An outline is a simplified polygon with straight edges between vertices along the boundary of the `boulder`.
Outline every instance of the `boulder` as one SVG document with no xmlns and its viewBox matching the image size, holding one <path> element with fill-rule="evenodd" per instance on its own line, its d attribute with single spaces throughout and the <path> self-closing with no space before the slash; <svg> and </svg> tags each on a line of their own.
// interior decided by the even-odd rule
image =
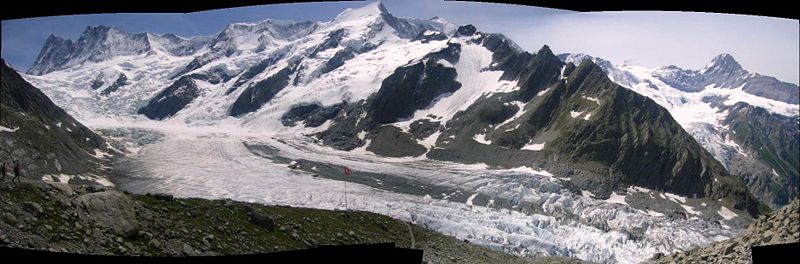
<svg viewBox="0 0 800 264">
<path fill-rule="evenodd" d="M 91 217 L 98 225 L 109 229 L 121 236 L 130 237 L 136 235 L 140 225 L 137 219 L 133 206 L 134 204 L 131 198 L 121 193 L 114 191 L 106 191 L 87 194 L 81 196 L 76 199 L 81 206 Z"/>
</svg>

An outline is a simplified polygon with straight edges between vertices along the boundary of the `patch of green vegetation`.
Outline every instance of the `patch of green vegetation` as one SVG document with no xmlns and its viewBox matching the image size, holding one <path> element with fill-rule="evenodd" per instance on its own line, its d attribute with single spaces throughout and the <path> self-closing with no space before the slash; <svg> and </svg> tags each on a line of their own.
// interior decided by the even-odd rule
<svg viewBox="0 0 800 264">
<path fill-rule="evenodd" d="M 764 203 L 763 202 L 759 202 L 758 211 L 759 209 L 759 215 L 766 215 L 773 211 L 772 210 L 772 209 Z"/>
</svg>

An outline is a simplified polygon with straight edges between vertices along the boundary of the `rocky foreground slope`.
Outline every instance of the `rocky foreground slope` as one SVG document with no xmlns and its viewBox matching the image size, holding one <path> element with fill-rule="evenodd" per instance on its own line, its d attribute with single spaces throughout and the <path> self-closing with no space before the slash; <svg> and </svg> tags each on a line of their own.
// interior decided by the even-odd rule
<svg viewBox="0 0 800 264">
<path fill-rule="evenodd" d="M 792 243 L 796 243 L 800 242 L 800 199 L 796 198 L 788 205 L 766 216 L 762 216 L 737 237 L 685 252 L 678 253 L 663 257 L 658 256 L 650 263 L 752 263 L 751 246 L 758 246 Z"/>
<path fill-rule="evenodd" d="M 226 200 L 180 199 L 162 195 L 134 195 L 100 187 L 89 187 L 58 183 L 26 180 L 20 183 L 0 182 L 0 206 L 2 213 L 0 224 L 0 245 L 20 248 L 88 254 L 167 256 L 222 255 L 272 252 L 312 248 L 318 245 L 364 244 L 394 242 L 398 247 L 424 249 L 424 261 L 434 263 L 582 263 L 562 258 L 525 259 L 490 250 L 401 221 L 369 212 L 337 211 L 259 205 Z"/>
</svg>

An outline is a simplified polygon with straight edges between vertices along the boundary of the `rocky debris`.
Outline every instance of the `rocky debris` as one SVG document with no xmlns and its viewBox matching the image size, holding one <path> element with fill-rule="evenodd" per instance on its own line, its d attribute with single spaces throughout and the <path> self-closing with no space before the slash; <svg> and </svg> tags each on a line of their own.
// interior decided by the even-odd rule
<svg viewBox="0 0 800 264">
<path fill-rule="evenodd" d="M 751 247 L 757 246 L 792 243 L 800 242 L 800 198 L 795 198 L 790 204 L 767 215 L 763 215 L 746 229 L 745 231 L 734 238 L 728 240 L 717 242 L 701 248 L 697 248 L 686 252 L 680 252 L 667 256 L 657 255 L 648 263 L 704 263 L 708 262 L 715 263 L 752 263 Z"/>
<path fill-rule="evenodd" d="M 76 194 L 72 187 L 68 184 L 64 183 L 57 183 L 53 182 L 55 183 L 49 183 L 51 188 L 52 187 L 55 191 L 56 190 L 62 194 L 69 197 L 73 196 Z"/>
<path fill-rule="evenodd" d="M 44 212 L 44 210 L 40 204 L 33 202 L 23 202 L 22 205 L 24 209 L 38 216 L 40 214 Z"/>
<path fill-rule="evenodd" d="M 157 199 L 164 201 L 173 201 L 174 199 L 174 197 L 172 195 L 160 193 L 156 193 L 151 195 Z"/>
<path fill-rule="evenodd" d="M 17 219 L 14 215 L 9 212 L 4 212 L 2 216 L 2 220 L 6 223 L 10 225 L 18 224 L 17 223 Z"/>
<path fill-rule="evenodd" d="M 182 256 L 236 255 L 311 248 L 320 245 L 337 245 L 359 243 L 381 243 L 394 242 L 399 247 L 410 247 L 407 224 L 385 216 L 366 212 L 336 211 L 251 204 L 228 200 L 183 199 L 164 195 L 131 195 L 107 188 L 94 193 L 76 191 L 77 195 L 69 196 L 60 191 L 65 187 L 38 181 L 24 181 L 20 183 L 0 183 L 0 202 L 4 212 L 0 224 L 0 245 L 32 249 L 46 249 L 52 251 L 107 255 Z M 531 259 L 521 258 L 467 243 L 411 224 L 415 239 L 415 248 L 424 249 L 424 258 L 431 263 L 529 263 Z M 37 218 L 27 208 L 37 208 L 33 202 L 43 209 Z M 86 188 L 69 185 L 73 190 L 82 190 Z M 68 206 L 58 201 L 75 204 L 77 206 Z"/>
<path fill-rule="evenodd" d="M 247 215 L 252 223 L 269 231 L 273 231 L 275 229 L 275 225 L 274 221 L 271 216 L 267 214 L 261 210 L 255 209 L 251 207 L 247 207 L 248 211 Z"/>
<path fill-rule="evenodd" d="M 96 222 L 101 226 L 112 230 L 118 234 L 127 237 L 131 237 L 136 234 L 139 229 L 139 224 L 133 206 L 133 200 L 128 196 L 116 191 L 107 191 L 103 192 L 99 192 L 82 195 L 77 198 L 77 201 Z"/>
</svg>

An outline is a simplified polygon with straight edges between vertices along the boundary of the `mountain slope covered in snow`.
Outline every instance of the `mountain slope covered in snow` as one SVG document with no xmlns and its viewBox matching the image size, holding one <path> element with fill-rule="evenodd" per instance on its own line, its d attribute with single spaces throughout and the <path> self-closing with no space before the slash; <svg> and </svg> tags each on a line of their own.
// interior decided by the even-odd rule
<svg viewBox="0 0 800 264">
<path fill-rule="evenodd" d="M 623 64 L 615 65 L 606 60 L 583 54 L 563 54 L 559 56 L 565 61 L 577 63 L 584 60 L 590 60 L 596 62 L 612 80 L 640 94 L 647 96 L 668 110 L 678 123 L 721 162 L 733 174 L 741 177 L 751 191 L 762 201 L 775 208 L 785 205 L 798 195 L 800 163 L 800 107 L 796 101 L 798 89 L 797 85 L 776 81 L 765 84 L 761 80 L 775 78 L 749 73 L 740 66 L 730 54 L 722 54 L 716 57 L 702 70 L 686 70 L 671 66 L 648 69 L 643 67 Z"/>
</svg>

